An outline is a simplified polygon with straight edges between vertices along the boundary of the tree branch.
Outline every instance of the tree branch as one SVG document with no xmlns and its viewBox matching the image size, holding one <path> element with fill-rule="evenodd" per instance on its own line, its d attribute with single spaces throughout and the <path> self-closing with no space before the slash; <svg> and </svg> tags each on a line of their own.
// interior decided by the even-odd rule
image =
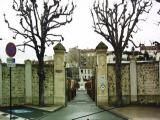
<svg viewBox="0 0 160 120">
<path fill-rule="evenodd" d="M 140 21 L 145 20 L 140 18 L 141 15 L 149 12 L 152 6 L 152 2 L 150 0 L 146 1 L 140 0 L 133 0 L 129 1 L 125 0 L 122 0 L 119 4 L 115 3 L 113 7 L 114 8 L 109 8 L 108 3 L 107 1 L 106 6 L 103 2 L 101 7 L 100 4 L 95 2 L 93 6 L 93 10 L 94 12 L 91 11 L 91 13 L 93 20 L 94 27 L 95 32 L 101 35 L 111 44 L 114 49 L 114 50 L 121 49 L 122 53 L 130 40 L 130 37 L 134 37 L 132 35 L 132 33 L 136 33 L 139 28 L 137 27 L 137 23 Z M 131 3 L 132 7 L 131 12 L 130 9 L 127 7 L 131 7 L 127 4 Z M 122 7 L 122 11 L 120 13 L 119 9 L 121 9 Z"/>
</svg>

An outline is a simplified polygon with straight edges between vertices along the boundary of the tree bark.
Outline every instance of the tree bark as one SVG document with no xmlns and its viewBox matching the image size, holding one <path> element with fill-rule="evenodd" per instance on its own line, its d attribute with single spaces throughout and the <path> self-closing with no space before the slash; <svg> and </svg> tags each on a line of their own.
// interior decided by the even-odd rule
<svg viewBox="0 0 160 120">
<path fill-rule="evenodd" d="M 43 59 L 41 59 L 37 62 L 39 62 L 38 65 L 39 63 L 38 70 L 39 84 L 39 106 L 44 106 L 44 86 L 45 76 L 44 67 L 44 63 Z"/>
<path fill-rule="evenodd" d="M 122 65 L 122 62 L 121 64 L 122 58 L 122 53 L 118 51 L 116 52 L 115 53 L 116 58 L 115 61 L 116 61 L 115 66 L 115 73 L 116 87 L 116 101 L 115 105 L 117 106 L 121 106 L 122 104 L 122 93 L 121 80 L 122 76 L 121 75 L 122 67 L 121 69 Z"/>
</svg>

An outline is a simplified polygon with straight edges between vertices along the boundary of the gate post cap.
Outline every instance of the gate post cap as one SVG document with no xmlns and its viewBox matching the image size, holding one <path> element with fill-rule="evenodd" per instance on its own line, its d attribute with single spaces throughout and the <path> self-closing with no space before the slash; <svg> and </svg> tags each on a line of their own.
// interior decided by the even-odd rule
<svg viewBox="0 0 160 120">
<path fill-rule="evenodd" d="M 66 51 L 65 47 L 60 43 L 59 43 L 52 49 L 55 51 Z"/>
<path fill-rule="evenodd" d="M 102 49 L 100 50 L 104 49 L 102 50 L 107 50 L 108 49 L 107 45 L 105 45 L 102 41 L 97 45 L 96 50 Z"/>
</svg>

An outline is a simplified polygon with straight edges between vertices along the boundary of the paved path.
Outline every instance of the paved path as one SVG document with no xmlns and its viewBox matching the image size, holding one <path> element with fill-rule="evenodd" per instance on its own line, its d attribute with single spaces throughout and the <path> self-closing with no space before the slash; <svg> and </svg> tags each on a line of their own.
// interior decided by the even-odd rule
<svg viewBox="0 0 160 120">
<path fill-rule="evenodd" d="M 69 103 L 68 103 L 67 107 L 64 108 L 60 110 L 49 114 L 45 117 L 40 119 L 41 120 L 124 120 L 123 118 L 119 118 L 119 116 L 117 116 L 109 112 L 105 111 L 104 111 L 96 106 L 95 104 L 89 97 L 86 93 L 86 91 L 77 91 L 77 95 L 73 101 Z"/>
<path fill-rule="evenodd" d="M 142 106 L 138 105 L 140 106 L 133 105 L 129 105 L 131 106 L 124 107 L 113 109 L 113 111 L 122 115 L 127 116 L 127 117 L 132 119 L 133 120 L 160 120 L 160 107 L 156 106 L 158 107 L 154 106 L 144 106 L 140 105 Z"/>
</svg>

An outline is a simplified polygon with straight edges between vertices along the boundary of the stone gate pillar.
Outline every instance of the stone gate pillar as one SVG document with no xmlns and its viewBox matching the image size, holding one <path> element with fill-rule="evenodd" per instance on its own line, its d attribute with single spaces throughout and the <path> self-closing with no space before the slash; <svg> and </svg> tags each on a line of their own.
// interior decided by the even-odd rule
<svg viewBox="0 0 160 120">
<path fill-rule="evenodd" d="M 54 104 L 57 105 L 64 105 L 65 107 L 65 72 L 64 63 L 65 55 L 64 57 L 65 53 L 65 49 L 64 46 L 60 43 L 59 43 L 53 48 L 55 53 L 54 58 Z"/>
<path fill-rule="evenodd" d="M 136 60 L 134 56 L 131 58 L 130 65 L 130 79 L 131 93 L 131 103 L 136 103 L 137 101 L 137 76 L 136 72 L 137 74 L 136 67 Z"/>
<path fill-rule="evenodd" d="M 25 103 L 28 104 L 32 104 L 32 65 L 30 60 L 26 60 L 25 63 L 25 98 L 26 96 Z"/>
<path fill-rule="evenodd" d="M 96 98 L 97 106 L 101 106 L 108 105 L 108 87 L 107 72 L 107 51 L 108 47 L 102 42 L 100 42 L 96 48 L 97 63 L 96 74 Z"/>
</svg>

